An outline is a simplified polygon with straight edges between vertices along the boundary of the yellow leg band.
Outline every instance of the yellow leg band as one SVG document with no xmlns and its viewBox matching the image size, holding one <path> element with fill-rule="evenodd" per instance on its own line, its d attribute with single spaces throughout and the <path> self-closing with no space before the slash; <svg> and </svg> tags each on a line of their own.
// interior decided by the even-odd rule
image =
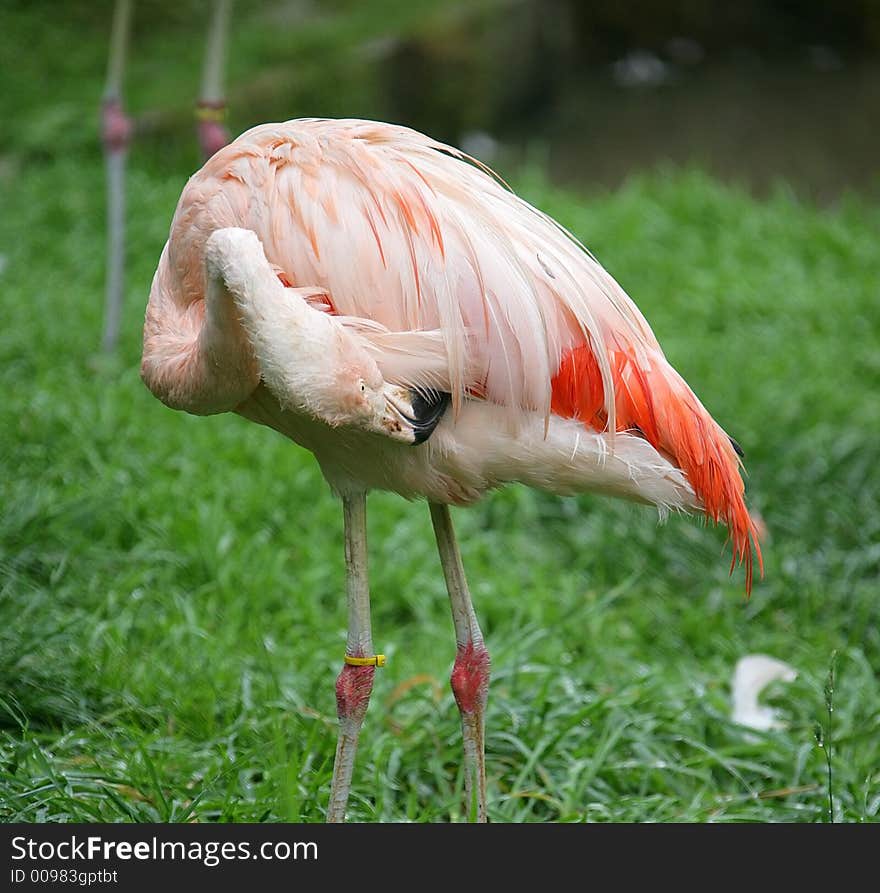
<svg viewBox="0 0 880 893">
<path fill-rule="evenodd" d="M 226 120 L 226 110 L 225 106 L 220 107 L 199 105 L 195 109 L 195 116 L 198 121 L 210 121 L 222 123 Z"/>
<path fill-rule="evenodd" d="M 353 666 L 371 666 L 382 667 L 386 664 L 386 659 L 385 655 L 381 654 L 363 657 L 357 657 L 346 654 L 344 657 L 345 664 Z"/>
</svg>

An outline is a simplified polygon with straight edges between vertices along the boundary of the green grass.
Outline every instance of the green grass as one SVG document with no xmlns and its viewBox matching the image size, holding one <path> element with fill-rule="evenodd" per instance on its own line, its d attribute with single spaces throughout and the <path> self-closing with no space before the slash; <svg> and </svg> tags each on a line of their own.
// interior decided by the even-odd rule
<svg viewBox="0 0 880 893">
<path fill-rule="evenodd" d="M 877 250 L 880 209 L 852 198 L 819 210 L 781 188 L 763 202 L 692 171 L 666 171 L 635 178 L 615 194 L 586 198 L 558 192 L 529 170 L 512 177 L 523 193 L 579 234 L 640 304 L 673 362 L 747 453 L 749 498 L 767 523 L 766 578 L 745 601 L 741 572 L 728 579 L 723 533 L 681 517 L 659 527 L 652 511 L 599 498 L 559 499 L 513 487 L 455 515 L 472 592 L 494 661 L 487 736 L 490 813 L 494 821 L 821 821 L 827 818 L 826 764 L 815 737 L 818 721 L 831 748 L 836 820 L 876 821 L 880 812 L 880 437 L 880 254 Z M 51 101 L 21 86 L 22 139 L 6 133 L 0 167 L 4 197 L 0 226 L 0 457 L 0 818 L 9 821 L 321 821 L 327 798 L 335 743 L 333 682 L 346 641 L 340 511 L 308 453 L 236 417 L 192 418 L 166 410 L 141 385 L 137 371 L 142 316 L 151 277 L 187 170 L 151 143 L 131 155 L 128 295 L 118 361 L 96 361 L 103 296 L 103 177 L 100 154 L 91 142 L 63 143 L 66 102 L 90 103 L 98 94 L 102 70 L 94 66 L 70 95 Z M 455 650 L 448 607 L 425 506 L 378 493 L 369 500 L 374 636 L 390 661 L 377 680 L 355 772 L 351 819 L 364 821 L 445 821 L 462 819 L 459 718 L 446 682 Z M 800 677 L 768 695 L 789 723 L 784 731 L 751 734 L 729 722 L 729 679 L 738 657 L 765 652 L 794 664 Z M 833 653 L 838 652 L 833 723 L 827 721 L 824 687 Z M 31 140 L 40 125 L 59 142 L 35 153 Z"/>
</svg>

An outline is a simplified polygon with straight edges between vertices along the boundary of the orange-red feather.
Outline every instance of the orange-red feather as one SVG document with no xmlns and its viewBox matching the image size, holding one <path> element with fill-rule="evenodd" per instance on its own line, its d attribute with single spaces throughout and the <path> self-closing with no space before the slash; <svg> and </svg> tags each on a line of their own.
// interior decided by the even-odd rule
<svg viewBox="0 0 880 893">
<path fill-rule="evenodd" d="M 684 472 L 702 503 L 706 516 L 716 523 L 722 522 L 727 525 L 733 545 L 733 562 L 745 564 L 747 592 L 751 592 L 754 558 L 763 574 L 763 564 L 756 525 L 747 510 L 743 496 L 744 488 L 739 461 L 727 435 L 712 418 L 680 376 L 659 356 L 651 368 L 645 369 L 624 346 L 611 350 L 610 359 L 615 389 L 616 426 L 618 431 L 637 429 L 659 451 L 670 457 Z M 599 367 L 591 347 L 585 344 L 566 352 L 552 383 L 551 410 L 557 415 L 582 421 L 586 427 L 601 431 L 607 426 L 604 389 Z"/>
</svg>

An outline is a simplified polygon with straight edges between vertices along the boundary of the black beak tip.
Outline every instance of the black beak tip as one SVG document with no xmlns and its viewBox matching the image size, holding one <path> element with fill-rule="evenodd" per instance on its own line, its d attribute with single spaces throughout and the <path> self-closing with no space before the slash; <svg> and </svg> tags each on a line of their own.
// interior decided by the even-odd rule
<svg viewBox="0 0 880 893">
<path fill-rule="evenodd" d="M 414 417 L 410 419 L 413 425 L 414 436 L 413 446 L 426 442 L 433 433 L 446 411 L 451 401 L 451 396 L 448 392 L 428 391 L 411 391 L 412 398 L 411 403 Z"/>
</svg>

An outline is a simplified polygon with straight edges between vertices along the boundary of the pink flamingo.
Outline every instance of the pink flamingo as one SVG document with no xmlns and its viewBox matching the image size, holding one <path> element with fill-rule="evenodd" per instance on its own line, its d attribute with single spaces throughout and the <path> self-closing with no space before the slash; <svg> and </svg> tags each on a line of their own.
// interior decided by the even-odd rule
<svg viewBox="0 0 880 893">
<path fill-rule="evenodd" d="M 666 360 L 646 321 L 624 291 L 569 232 L 508 190 L 487 168 L 457 150 L 404 127 L 365 121 L 308 120 L 254 127 L 211 158 L 183 190 L 152 286 L 145 322 L 142 378 L 164 404 L 199 415 L 233 411 L 282 433 L 314 453 L 330 486 L 343 500 L 349 634 L 344 664 L 336 683 L 339 734 L 327 819 L 344 820 L 359 734 L 381 656 L 374 653 L 370 623 L 365 515 L 367 491 L 381 489 L 428 501 L 451 605 L 457 648 L 451 683 L 462 721 L 467 805 L 481 822 L 487 818 L 483 719 L 489 682 L 489 655 L 473 609 L 448 507 L 471 504 L 493 489 L 514 481 L 563 495 L 591 490 L 659 506 L 660 511 L 697 511 L 726 524 L 750 590 L 754 555 L 761 564 L 756 527 L 744 503 L 738 449 Z"/>
</svg>

